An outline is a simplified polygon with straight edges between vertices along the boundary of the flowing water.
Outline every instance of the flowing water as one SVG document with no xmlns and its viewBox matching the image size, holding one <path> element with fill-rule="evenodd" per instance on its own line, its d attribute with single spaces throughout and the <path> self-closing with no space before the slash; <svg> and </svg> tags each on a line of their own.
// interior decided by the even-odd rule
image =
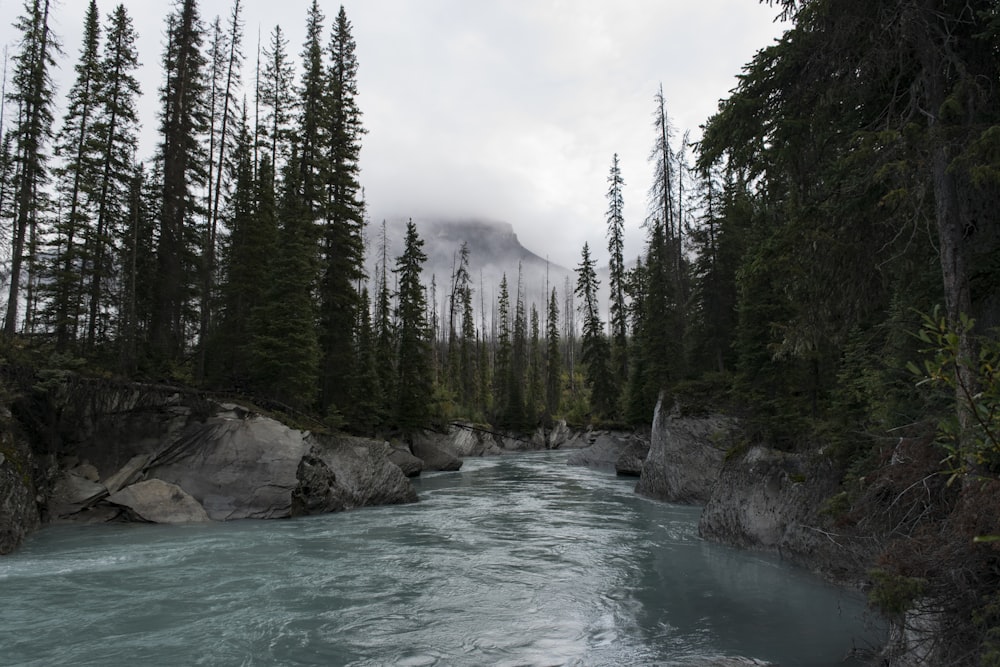
<svg viewBox="0 0 1000 667">
<path fill-rule="evenodd" d="M 862 599 L 767 557 L 710 544 L 697 538 L 698 509 L 651 502 L 632 494 L 633 481 L 565 464 L 565 453 L 544 453 L 466 461 L 462 472 L 430 475 L 416 481 L 421 503 L 283 521 L 248 521 L 202 526 L 115 525 L 48 528 L 33 536 L 19 552 L 0 559 L 0 665 L 674 665 L 699 656 L 742 655 L 776 662 L 786 667 L 840 665 L 851 648 L 872 646 Z"/>
</svg>

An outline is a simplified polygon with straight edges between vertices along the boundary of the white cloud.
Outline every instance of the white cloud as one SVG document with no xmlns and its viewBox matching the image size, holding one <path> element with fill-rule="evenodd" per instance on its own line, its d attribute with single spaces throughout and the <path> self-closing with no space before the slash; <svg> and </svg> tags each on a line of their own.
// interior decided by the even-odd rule
<svg viewBox="0 0 1000 667">
<path fill-rule="evenodd" d="M 684 3 L 666 0 L 437 0 L 349 0 L 344 4 L 358 44 L 360 101 L 368 134 L 363 140 L 362 175 L 372 218 L 467 216 L 511 222 L 523 244 L 565 266 L 576 266 L 584 240 L 600 258 L 605 246 L 606 180 L 613 153 L 619 153 L 626 186 L 627 251 L 633 257 L 640 249 L 650 171 L 647 157 L 652 141 L 651 117 L 655 90 L 662 83 L 676 127 L 696 131 L 732 87 L 742 65 L 778 34 L 771 7 L 748 0 L 702 0 Z M 141 111 L 145 125 L 144 155 L 154 149 L 164 15 L 174 3 L 163 0 L 124 0 L 139 30 L 145 99 Z M 245 0 L 247 71 L 245 78 L 249 92 L 258 33 L 265 44 L 274 25 L 281 24 L 294 57 L 300 52 L 308 0 Z M 64 45 L 58 93 L 65 95 L 79 49 L 85 0 L 61 0 L 53 24 Z M 199 7 L 206 22 L 230 11 L 230 0 L 201 0 Z M 328 28 L 333 21 L 338 5 L 323 3 Z M 0 27 L 4 44 L 16 38 L 9 24 Z M 119 0 L 98 0 L 103 14 L 111 10 Z M 12 21 L 14 9 L 2 3 Z"/>
</svg>

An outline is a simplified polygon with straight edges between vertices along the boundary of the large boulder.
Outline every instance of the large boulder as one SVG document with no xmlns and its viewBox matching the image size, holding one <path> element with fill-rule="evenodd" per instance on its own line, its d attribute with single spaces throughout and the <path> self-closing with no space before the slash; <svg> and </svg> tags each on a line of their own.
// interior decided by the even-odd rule
<svg viewBox="0 0 1000 667">
<path fill-rule="evenodd" d="M 271 419 L 255 415 L 239 418 L 218 415 L 189 425 L 178 438 L 155 457 L 155 462 L 147 471 L 148 476 L 176 484 L 201 502 L 210 518 L 214 520 L 283 518 L 291 515 L 292 493 L 297 488 L 299 463 L 311 450 L 304 433 Z"/>
<path fill-rule="evenodd" d="M 413 438 L 411 446 L 412 454 L 424 462 L 424 470 L 433 471 L 458 471 L 462 465 L 461 459 L 454 455 L 438 444 L 440 440 L 427 434 L 419 434 Z"/>
<path fill-rule="evenodd" d="M 71 471 L 65 471 L 55 480 L 47 507 L 49 516 L 53 520 L 68 518 L 94 505 L 102 498 L 107 495 L 107 488 L 98 482 L 93 481 Z"/>
<path fill-rule="evenodd" d="M 615 471 L 618 476 L 639 477 L 645 460 L 647 458 L 650 447 L 649 442 L 638 437 L 632 437 L 627 442 L 621 453 L 615 463 Z"/>
<path fill-rule="evenodd" d="M 732 419 L 718 414 L 702 416 L 683 416 L 668 407 L 662 395 L 655 408 L 649 452 L 642 465 L 639 481 L 635 489 L 638 494 L 655 499 L 671 502 L 701 504 L 707 502 L 720 475 L 726 452 L 732 443 L 736 422 Z"/>
<path fill-rule="evenodd" d="M 163 451 L 147 471 L 148 476 L 177 484 L 200 502 L 212 520 L 251 518 L 281 518 L 295 515 L 337 511 L 363 506 L 412 502 L 417 499 L 414 489 L 400 469 L 390 461 L 391 446 L 384 442 L 344 437 L 319 437 L 290 428 L 270 418 L 238 413 L 221 413 L 185 430 L 177 441 Z"/>
<path fill-rule="evenodd" d="M 210 520 L 208 515 L 200 503 L 178 486 L 156 479 L 150 479 L 126 487 L 109 496 L 108 502 L 126 507 L 142 520 L 157 523 L 173 524 L 206 522 Z"/>
<path fill-rule="evenodd" d="M 607 432 L 591 432 L 589 436 L 589 446 L 572 452 L 567 459 L 567 465 L 583 466 L 606 471 L 615 471 L 618 463 L 624 456 L 636 456 L 636 449 L 641 450 L 645 444 L 634 434 Z"/>
<path fill-rule="evenodd" d="M 424 467 L 423 461 L 412 454 L 407 446 L 400 444 L 392 444 L 388 459 L 400 469 L 408 477 L 414 477 L 419 476 Z"/>
<path fill-rule="evenodd" d="M 397 504 L 415 502 L 418 498 L 415 490 L 400 468 L 389 459 L 393 449 L 388 443 L 346 436 L 314 436 L 310 438 L 312 445 L 307 458 L 317 470 L 324 465 L 330 473 L 331 492 L 326 496 L 333 500 L 326 504 L 313 501 L 314 513 L 338 511 L 368 506 Z M 302 475 L 300 466 L 300 485 L 296 491 L 296 498 L 303 497 L 302 486 L 309 481 Z"/>
<path fill-rule="evenodd" d="M 466 422 L 457 422 L 450 425 L 448 433 L 435 439 L 436 445 L 458 458 L 500 455 L 503 451 L 497 440 L 497 436 L 489 429 Z M 430 434 L 424 435 L 431 438 Z"/>
</svg>

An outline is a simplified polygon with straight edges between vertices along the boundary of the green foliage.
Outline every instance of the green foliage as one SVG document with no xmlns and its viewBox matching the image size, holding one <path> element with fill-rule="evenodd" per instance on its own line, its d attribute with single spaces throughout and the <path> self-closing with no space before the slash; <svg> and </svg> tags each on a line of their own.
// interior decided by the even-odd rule
<svg viewBox="0 0 1000 667">
<path fill-rule="evenodd" d="M 973 622 L 976 628 L 981 634 L 983 639 L 980 649 L 979 667 L 1000 667 L 1000 594 L 989 595 L 984 604 L 973 613 Z"/>
<path fill-rule="evenodd" d="M 995 472 L 1000 471 L 1000 341 L 995 337 L 976 337 L 978 352 L 976 358 L 967 358 L 963 352 L 962 338 L 973 335 L 974 321 L 965 314 L 952 326 L 938 308 L 931 313 L 923 315 L 923 326 L 915 335 L 923 343 L 929 346 L 925 351 L 927 355 L 922 367 L 912 361 L 907 367 L 919 380 L 919 384 L 935 388 L 945 388 L 954 392 L 958 405 L 958 414 L 943 420 L 938 424 L 941 441 L 948 454 L 946 461 L 950 466 L 953 478 L 975 468 L 985 468 Z"/>
<path fill-rule="evenodd" d="M 431 375 L 430 341 L 426 319 L 427 302 L 424 288 L 420 281 L 423 263 L 427 259 L 422 249 L 423 241 L 419 236 L 411 219 L 407 224 L 403 254 L 398 257 L 395 270 L 399 286 L 397 313 L 399 344 L 396 389 L 396 419 L 398 426 L 409 431 L 426 426 L 430 418 L 432 388 Z"/>
<path fill-rule="evenodd" d="M 915 600 L 919 598 L 925 589 L 927 583 L 925 579 L 916 577 L 908 577 L 881 569 L 875 569 L 869 572 L 873 585 L 868 595 L 870 604 L 884 615 L 894 618 L 900 618 L 911 608 Z"/>
</svg>

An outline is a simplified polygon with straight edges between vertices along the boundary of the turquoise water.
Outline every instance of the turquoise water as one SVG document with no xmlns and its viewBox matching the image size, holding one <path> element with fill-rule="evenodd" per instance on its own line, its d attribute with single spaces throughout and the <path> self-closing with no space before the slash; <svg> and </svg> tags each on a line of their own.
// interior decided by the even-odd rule
<svg viewBox="0 0 1000 667">
<path fill-rule="evenodd" d="M 633 495 L 634 482 L 565 464 L 565 453 L 544 453 L 466 461 L 462 472 L 435 474 L 416 481 L 421 503 L 282 521 L 248 521 L 202 526 L 126 525 L 48 528 L 33 536 L 19 552 L 0 560 L 0 665 L 674 665 L 700 656 L 743 655 L 776 662 L 786 667 L 840 665 L 850 649 L 872 645 L 862 599 L 770 558 L 700 541 L 695 528 L 700 509 L 657 503 Z"/>
</svg>

